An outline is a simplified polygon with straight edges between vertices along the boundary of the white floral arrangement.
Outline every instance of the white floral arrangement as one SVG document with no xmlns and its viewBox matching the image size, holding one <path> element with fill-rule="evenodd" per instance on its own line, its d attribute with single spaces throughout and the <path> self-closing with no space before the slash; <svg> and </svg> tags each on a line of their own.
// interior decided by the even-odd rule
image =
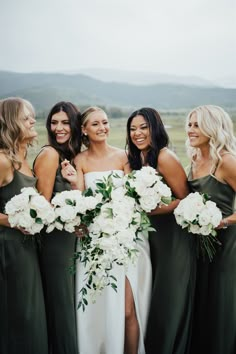
<svg viewBox="0 0 236 354">
<path fill-rule="evenodd" d="M 11 226 L 24 229 L 28 234 L 34 235 L 38 233 L 42 230 L 45 225 L 49 225 L 55 219 L 54 211 L 50 203 L 32 187 L 26 187 L 21 189 L 21 193 L 13 197 L 6 203 L 5 207 L 5 211 L 8 216 L 8 220 Z"/>
<path fill-rule="evenodd" d="M 149 212 L 157 207 L 161 207 L 163 205 L 167 205 L 171 202 L 172 198 L 171 197 L 172 193 L 170 188 L 166 184 L 162 182 L 162 178 L 155 169 L 149 166 L 144 166 L 139 170 L 135 170 L 128 174 L 124 178 L 124 186 L 126 190 L 126 194 L 135 199 L 140 206 L 144 211 Z"/>
<path fill-rule="evenodd" d="M 215 243 L 220 244 L 217 238 L 217 233 L 215 229 L 220 223 L 222 218 L 222 214 L 216 203 L 210 200 L 208 194 L 201 194 L 198 192 L 191 193 L 185 198 L 181 200 L 174 212 L 177 224 L 178 224 L 183 228 L 187 228 L 190 233 L 195 234 L 199 236 L 199 243 L 200 249 L 203 255 L 207 254 L 211 262 L 215 253 Z"/>
<path fill-rule="evenodd" d="M 97 205 L 101 202 L 101 196 L 97 195 L 95 197 L 91 195 L 84 196 L 79 190 L 70 190 L 58 193 L 52 198 L 51 203 L 54 207 L 55 217 L 54 221 L 49 225 L 46 231 L 48 233 L 52 232 L 54 228 L 61 230 L 65 230 L 70 233 L 74 232 L 76 227 L 82 223 L 82 216 L 86 217 L 86 213 L 95 209 Z"/>
<path fill-rule="evenodd" d="M 80 299 L 77 307 L 84 310 L 88 303 L 87 296 L 88 294 L 94 303 L 96 296 L 107 286 L 111 286 L 115 291 L 117 290 L 116 279 L 112 274 L 112 270 L 115 264 L 127 267 L 130 262 L 135 263 L 138 255 L 137 242 L 142 240 L 143 237 L 147 237 L 148 231 L 152 230 L 149 219 L 146 214 L 132 197 L 125 195 L 126 191 L 123 187 L 115 188 L 112 179 L 113 177 L 121 178 L 117 175 L 113 174 L 96 183 L 97 187 L 96 193 L 101 195 L 103 204 L 97 209 L 91 222 L 87 224 L 89 234 L 80 239 L 80 248 L 75 257 L 76 259 L 85 264 L 86 271 L 85 276 L 85 284 L 80 291 Z"/>
</svg>

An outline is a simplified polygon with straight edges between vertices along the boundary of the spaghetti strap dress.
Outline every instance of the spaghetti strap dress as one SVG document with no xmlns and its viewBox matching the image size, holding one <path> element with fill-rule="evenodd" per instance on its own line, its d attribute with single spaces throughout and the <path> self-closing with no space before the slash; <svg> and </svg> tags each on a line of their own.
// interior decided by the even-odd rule
<svg viewBox="0 0 236 354">
<path fill-rule="evenodd" d="M 36 237 L 26 236 L 17 229 L 8 227 L 0 226 L 0 354 L 47 354 L 48 350 L 47 329 L 45 308 L 41 278 L 38 257 Z M 21 188 L 26 187 L 35 187 L 36 178 L 25 175 L 15 169 L 13 179 L 8 185 L 0 187 L 0 212 L 4 213 L 5 204 L 15 195 L 20 194 Z"/>
<path fill-rule="evenodd" d="M 49 349 L 50 354 L 78 354 L 75 307 L 75 295 L 74 276 L 70 273 L 69 268 L 72 264 L 72 260 L 75 250 L 76 238 L 75 234 L 55 229 L 50 234 L 46 233 L 45 230 L 41 232 L 42 236 L 41 247 L 39 255 L 40 265 L 42 276 L 48 325 Z M 59 166 L 56 172 L 56 176 L 53 191 L 53 197 L 56 193 L 71 189 L 70 184 L 61 176 L 60 160 Z"/>
<path fill-rule="evenodd" d="M 197 266 L 196 298 L 195 303 L 194 326 L 192 345 L 192 353 L 223 354 L 236 354 L 236 225 L 231 225 L 226 229 L 221 229 L 217 231 L 217 236 L 222 245 L 218 248 L 212 262 L 208 262 L 207 260 L 199 259 Z M 200 192 L 207 193 L 220 209 L 224 218 L 232 214 L 234 210 L 235 192 L 229 185 L 217 180 L 214 175 L 209 175 L 196 179 L 192 179 L 191 171 L 188 178 L 190 187 L 193 192 Z"/>
<path fill-rule="evenodd" d="M 145 344 L 147 354 L 186 354 L 190 353 L 190 342 L 192 327 L 193 310 L 195 286 L 196 270 L 195 244 L 192 235 L 178 225 L 175 220 L 173 213 L 169 214 L 155 215 L 150 216 L 152 225 L 156 231 L 150 232 L 149 237 L 150 250 L 153 276 L 153 281 L 151 301 Z"/>
</svg>

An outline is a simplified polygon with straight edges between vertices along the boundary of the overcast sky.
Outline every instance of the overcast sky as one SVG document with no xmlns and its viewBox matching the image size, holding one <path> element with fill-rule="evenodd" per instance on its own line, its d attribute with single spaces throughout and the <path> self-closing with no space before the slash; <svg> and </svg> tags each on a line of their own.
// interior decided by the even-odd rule
<svg viewBox="0 0 236 354">
<path fill-rule="evenodd" d="M 0 0 L 0 70 L 10 70 L 19 72 L 48 71 L 76 71 L 82 68 L 108 68 L 147 71 L 165 74 L 188 75 L 199 76 L 206 79 L 218 79 L 222 77 L 236 77 L 236 0 L 113 0 Z"/>
</svg>

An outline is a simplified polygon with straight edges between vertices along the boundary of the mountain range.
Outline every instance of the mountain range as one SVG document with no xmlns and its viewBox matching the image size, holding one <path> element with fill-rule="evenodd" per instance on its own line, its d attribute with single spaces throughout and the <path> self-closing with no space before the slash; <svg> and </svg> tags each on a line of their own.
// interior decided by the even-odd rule
<svg viewBox="0 0 236 354">
<path fill-rule="evenodd" d="M 152 83 L 148 82 L 140 84 L 140 81 L 129 83 L 125 82 L 125 79 L 114 81 L 108 81 L 109 77 L 104 75 L 104 79 L 99 79 L 80 73 L 20 73 L 4 71 L 0 71 L 0 97 L 19 96 L 27 99 L 32 102 L 37 111 L 43 111 L 47 110 L 58 101 L 63 100 L 71 101 L 79 106 L 82 105 L 97 105 L 132 108 L 137 108 L 143 106 L 151 106 L 156 108 L 165 110 L 180 109 L 189 109 L 202 104 L 216 104 L 231 109 L 236 108 L 236 88 L 228 88 L 218 87 L 204 80 L 194 81 L 189 80 L 185 83 L 173 82 L 174 80 L 167 82 Z"/>
</svg>

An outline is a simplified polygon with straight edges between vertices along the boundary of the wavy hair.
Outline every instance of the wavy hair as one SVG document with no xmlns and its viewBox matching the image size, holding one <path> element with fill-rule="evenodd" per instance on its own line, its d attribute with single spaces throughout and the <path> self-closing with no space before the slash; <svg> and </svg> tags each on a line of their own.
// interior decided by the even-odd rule
<svg viewBox="0 0 236 354">
<path fill-rule="evenodd" d="M 55 104 L 51 109 L 49 113 L 46 121 L 46 125 L 48 136 L 48 141 L 51 146 L 58 152 L 60 157 L 62 160 L 66 159 L 70 161 L 73 160 L 76 155 L 80 152 L 81 146 L 81 115 L 79 109 L 71 102 L 62 101 Z M 52 116 L 57 113 L 61 112 L 65 112 L 68 118 L 71 131 L 71 136 L 68 142 L 64 144 L 58 144 L 56 140 L 56 136 L 54 132 L 53 132 L 51 128 L 51 124 Z"/>
<path fill-rule="evenodd" d="M 95 112 L 102 112 L 107 118 L 107 115 L 105 111 L 99 107 L 95 106 L 91 106 L 93 107 L 88 107 L 81 115 L 81 126 L 83 126 L 85 127 L 88 120 L 91 114 Z M 86 148 L 87 147 L 89 146 L 89 140 L 88 136 L 82 133 L 82 142 Z"/>
<path fill-rule="evenodd" d="M 139 115 L 143 116 L 143 117 L 149 128 L 150 132 L 150 137 L 151 143 L 147 155 L 145 163 L 152 167 L 156 169 L 158 156 L 161 149 L 168 146 L 169 142 L 169 138 L 161 118 L 159 113 L 155 109 L 146 107 L 140 109 L 133 112 L 128 119 L 127 123 L 126 142 L 126 149 L 128 156 L 128 158 L 131 168 L 136 170 L 141 169 L 142 165 L 141 150 L 137 148 L 135 144 L 132 141 L 130 134 L 130 129 L 133 118 Z"/>
<path fill-rule="evenodd" d="M 203 105 L 195 108 L 189 113 L 186 119 L 186 131 L 187 131 L 190 118 L 194 114 L 196 114 L 198 124 L 199 128 L 204 135 L 209 138 L 210 153 L 213 163 L 213 169 L 217 166 L 218 162 L 222 159 L 221 155 L 221 151 L 224 150 L 236 156 L 236 138 L 234 135 L 234 130 L 233 123 L 228 113 L 218 106 L 212 105 Z M 197 155 L 198 149 L 190 146 L 189 139 L 187 139 L 186 144 L 188 156 L 192 159 Z"/>
<path fill-rule="evenodd" d="M 34 118 L 35 112 L 33 107 L 31 103 L 24 99 L 17 97 L 10 97 L 0 100 L 0 134 L 1 138 L 0 143 L 0 149 L 9 159 L 14 167 L 17 166 L 20 168 L 21 164 L 17 157 L 20 145 L 25 137 L 24 133 L 25 129 L 23 122 L 25 117 L 24 107 L 26 106 Z M 31 146 L 35 138 L 31 138 L 33 139 L 27 143 Z"/>
</svg>

